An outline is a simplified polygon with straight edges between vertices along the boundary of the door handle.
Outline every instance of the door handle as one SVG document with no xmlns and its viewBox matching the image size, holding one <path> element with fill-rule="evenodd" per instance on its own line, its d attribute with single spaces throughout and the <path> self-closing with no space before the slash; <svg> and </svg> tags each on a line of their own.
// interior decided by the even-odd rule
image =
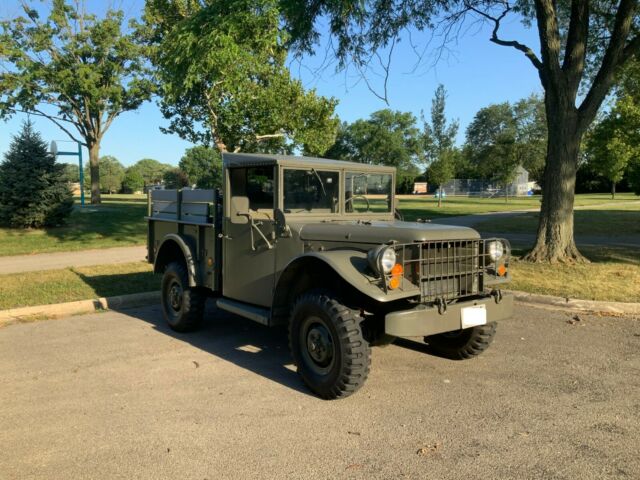
<svg viewBox="0 0 640 480">
<path fill-rule="evenodd" d="M 229 235 L 225 235 L 222 233 L 217 234 L 218 238 L 226 240 L 232 240 L 232 237 L 228 236 Z"/>
</svg>

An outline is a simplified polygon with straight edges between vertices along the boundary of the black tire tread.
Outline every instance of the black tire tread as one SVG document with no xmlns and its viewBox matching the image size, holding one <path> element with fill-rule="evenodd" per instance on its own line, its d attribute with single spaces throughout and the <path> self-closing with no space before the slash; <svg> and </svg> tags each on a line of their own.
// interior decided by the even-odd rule
<svg viewBox="0 0 640 480">
<path fill-rule="evenodd" d="M 437 355 L 446 358 L 456 360 L 461 360 L 470 359 L 479 355 L 489 347 L 495 336 L 497 329 L 497 322 L 491 322 L 487 324 L 470 328 L 468 333 L 460 338 L 450 338 L 440 334 L 425 337 L 425 342 L 429 345 L 429 349 Z"/>
<path fill-rule="evenodd" d="M 172 262 L 167 266 L 165 273 L 172 270 L 179 277 L 183 285 L 183 311 L 182 316 L 177 323 L 171 323 L 163 309 L 167 322 L 172 329 L 178 332 L 184 333 L 196 330 L 200 325 L 204 316 L 205 305 L 207 297 L 201 290 L 197 288 L 189 287 L 188 274 L 185 265 L 181 262 Z M 163 291 L 164 289 L 164 278 L 163 280 Z"/>
<path fill-rule="evenodd" d="M 293 305 L 291 321 L 302 304 L 314 304 L 327 313 L 339 334 L 338 341 L 343 347 L 344 355 L 343 368 L 339 375 L 338 379 L 328 390 L 318 390 L 307 380 L 299 365 L 298 372 L 303 380 L 316 394 L 325 399 L 333 399 L 344 398 L 356 392 L 365 382 L 369 374 L 371 362 L 371 348 L 362 333 L 357 312 L 343 305 L 328 292 L 311 291 L 301 295 Z M 290 321 L 289 336 L 289 346 L 293 355 L 293 332 L 291 326 L 294 322 Z"/>
</svg>

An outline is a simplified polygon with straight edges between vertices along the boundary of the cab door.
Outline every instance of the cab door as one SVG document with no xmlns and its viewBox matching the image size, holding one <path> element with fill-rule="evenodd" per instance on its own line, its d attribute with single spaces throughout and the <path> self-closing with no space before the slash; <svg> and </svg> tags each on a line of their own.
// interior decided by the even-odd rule
<svg viewBox="0 0 640 480">
<path fill-rule="evenodd" d="M 227 190 L 223 230 L 223 295 L 228 298 L 270 308 L 275 281 L 274 214 L 276 197 L 276 166 L 257 166 L 255 167 L 236 167 L 227 169 L 226 180 Z"/>
</svg>

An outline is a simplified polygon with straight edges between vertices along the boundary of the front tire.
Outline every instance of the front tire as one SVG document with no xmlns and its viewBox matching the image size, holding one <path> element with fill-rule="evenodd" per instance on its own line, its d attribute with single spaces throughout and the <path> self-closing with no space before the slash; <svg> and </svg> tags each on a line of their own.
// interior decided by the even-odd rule
<svg viewBox="0 0 640 480">
<path fill-rule="evenodd" d="M 329 293 L 309 292 L 300 296 L 293 307 L 289 327 L 290 350 L 299 373 L 306 385 L 319 396 L 325 399 L 345 398 L 355 392 L 365 383 L 370 367 L 370 346 L 364 338 L 360 324 L 361 318 L 357 313 L 342 304 Z"/>
<path fill-rule="evenodd" d="M 166 268 L 162 278 L 161 301 L 164 316 L 170 328 L 178 332 L 186 332 L 195 330 L 201 324 L 204 314 L 204 308 L 206 300 L 206 295 L 196 288 L 189 287 L 188 273 L 183 263 L 179 262 L 172 262 Z"/>
<path fill-rule="evenodd" d="M 487 324 L 466 329 L 424 337 L 424 341 L 428 344 L 430 350 L 435 354 L 442 357 L 457 360 L 470 359 L 480 354 L 487 349 L 493 340 L 497 327 L 497 322 L 492 322 Z"/>
</svg>

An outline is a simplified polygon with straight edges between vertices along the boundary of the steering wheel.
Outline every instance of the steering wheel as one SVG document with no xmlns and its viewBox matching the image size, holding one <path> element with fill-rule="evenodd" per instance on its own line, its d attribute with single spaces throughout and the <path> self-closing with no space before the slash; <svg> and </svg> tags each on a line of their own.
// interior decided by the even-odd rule
<svg viewBox="0 0 640 480">
<path fill-rule="evenodd" d="M 370 205 L 369 201 L 366 196 L 362 195 L 353 195 L 345 200 L 345 207 L 348 202 L 353 202 L 354 199 L 359 198 L 364 200 L 366 204 L 366 208 L 365 212 L 371 211 L 370 210 Z"/>
</svg>

